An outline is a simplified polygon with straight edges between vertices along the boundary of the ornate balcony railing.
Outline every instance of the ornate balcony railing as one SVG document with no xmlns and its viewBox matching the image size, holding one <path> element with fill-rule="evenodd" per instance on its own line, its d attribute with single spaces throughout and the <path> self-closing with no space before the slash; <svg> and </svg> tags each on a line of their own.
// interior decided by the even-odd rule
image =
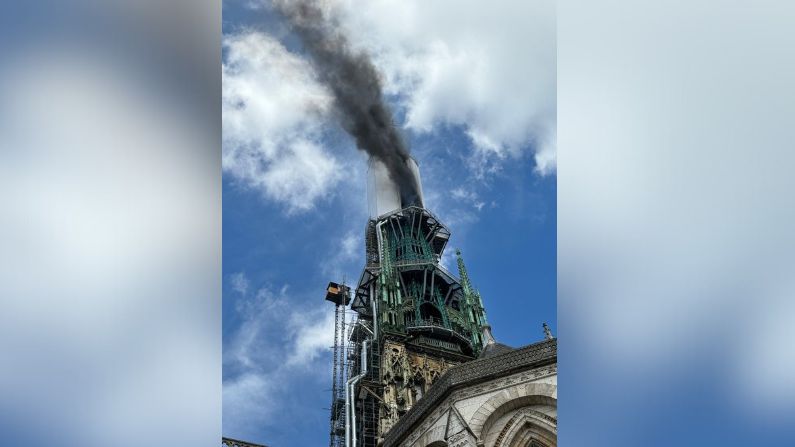
<svg viewBox="0 0 795 447">
<path fill-rule="evenodd" d="M 447 329 L 444 325 L 442 319 L 432 318 L 425 319 L 419 319 L 411 320 L 406 322 L 406 328 L 413 328 L 429 326 L 437 327 Z"/>
<path fill-rule="evenodd" d="M 465 344 L 471 348 L 470 336 L 463 332 L 450 328 L 446 327 L 440 319 L 432 318 L 427 319 L 423 319 L 407 321 L 405 326 L 407 331 L 417 331 L 442 332 L 452 337 Z"/>
</svg>

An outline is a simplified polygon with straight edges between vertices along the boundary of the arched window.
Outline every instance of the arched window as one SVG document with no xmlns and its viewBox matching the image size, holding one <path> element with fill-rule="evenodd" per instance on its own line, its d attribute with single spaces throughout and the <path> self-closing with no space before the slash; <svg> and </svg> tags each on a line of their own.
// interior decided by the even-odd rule
<svg viewBox="0 0 795 447">
<path fill-rule="evenodd" d="M 390 234 L 390 247 L 392 247 L 392 256 L 397 261 L 420 260 L 429 261 L 433 260 L 433 252 L 427 241 L 425 240 L 425 236 L 421 229 L 418 231 L 414 229 L 404 226 L 402 232 L 397 234 L 394 233 Z"/>
<path fill-rule="evenodd" d="M 421 399 L 424 394 L 424 388 L 425 382 L 423 377 L 419 373 L 413 377 L 412 396 L 414 404 L 420 399 Z"/>
<path fill-rule="evenodd" d="M 420 315 L 422 320 L 440 324 L 442 323 L 442 315 L 440 311 L 432 304 L 426 302 L 420 306 Z"/>
</svg>

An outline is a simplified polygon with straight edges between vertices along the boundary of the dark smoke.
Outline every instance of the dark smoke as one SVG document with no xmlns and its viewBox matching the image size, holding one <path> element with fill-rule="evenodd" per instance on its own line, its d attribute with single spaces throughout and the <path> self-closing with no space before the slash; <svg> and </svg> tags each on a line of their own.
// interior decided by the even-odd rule
<svg viewBox="0 0 795 447">
<path fill-rule="evenodd" d="M 326 18 L 317 0 L 275 0 L 274 4 L 287 18 L 309 54 L 321 79 L 330 89 L 334 95 L 342 126 L 355 140 L 358 148 L 384 163 L 392 180 L 398 185 L 403 206 L 414 204 L 422 206 L 417 179 L 406 163 L 410 157 L 409 150 L 394 124 L 391 110 L 384 102 L 380 77 L 368 55 L 351 50 L 347 39 L 332 22 Z"/>
</svg>

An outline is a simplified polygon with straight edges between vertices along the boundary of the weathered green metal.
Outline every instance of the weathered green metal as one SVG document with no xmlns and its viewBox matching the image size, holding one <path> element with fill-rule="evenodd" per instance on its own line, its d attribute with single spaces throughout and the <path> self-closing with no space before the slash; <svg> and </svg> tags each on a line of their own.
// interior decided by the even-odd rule
<svg viewBox="0 0 795 447">
<path fill-rule="evenodd" d="M 481 336 L 483 328 L 488 324 L 482 299 L 478 291 L 471 284 L 468 274 L 460 249 L 456 249 L 457 262 L 461 284 L 465 298 L 465 305 L 468 311 L 473 345 L 482 348 L 483 341 Z"/>
<path fill-rule="evenodd" d="M 433 253 L 431 248 L 422 229 L 412 231 L 410 227 L 404 225 L 399 229 L 403 230 L 397 233 L 392 232 L 389 237 L 392 249 L 390 252 L 393 260 L 397 262 L 404 261 L 418 261 L 433 262 Z"/>
<path fill-rule="evenodd" d="M 442 320 L 445 328 L 451 329 L 448 313 L 448 309 L 445 305 L 444 300 L 438 287 L 433 287 L 431 291 L 432 295 L 432 301 L 435 306 L 440 312 L 442 316 Z"/>
<path fill-rule="evenodd" d="M 436 217 L 421 207 L 411 206 L 368 221 L 366 229 L 366 264 L 355 292 L 351 308 L 359 314 L 358 322 L 365 322 L 353 331 L 350 339 L 354 349 L 348 354 L 364 349 L 364 338 L 369 340 L 366 375 L 361 380 L 369 383 L 362 405 L 353 407 L 354 412 L 361 415 L 361 424 L 352 435 L 359 439 L 361 447 L 377 447 L 384 411 L 382 404 L 386 396 L 379 388 L 387 378 L 383 375 L 403 371 L 402 367 L 382 366 L 382 352 L 386 343 L 403 345 L 407 352 L 427 358 L 434 358 L 439 362 L 430 367 L 442 371 L 447 366 L 477 357 L 484 347 L 480 333 L 486 319 L 479 293 L 473 288 L 459 253 L 460 281 L 439 264 L 451 233 Z M 358 374 L 364 368 L 352 359 L 347 376 Z M 392 394 L 392 404 L 404 405 Z"/>
<path fill-rule="evenodd" d="M 471 296 L 472 290 L 472 286 L 470 281 L 468 275 L 462 256 L 460 249 L 456 249 L 457 262 L 461 284 L 465 294 L 467 297 Z"/>
<path fill-rule="evenodd" d="M 469 340 L 474 356 L 482 350 L 482 329 L 487 323 L 484 307 L 479 292 L 473 287 L 459 250 L 456 251 L 460 281 L 452 278 L 439 264 L 444 246 L 433 247 L 429 243 L 443 226 L 434 218 L 430 223 L 422 223 L 429 218 L 426 210 L 413 207 L 402 210 L 401 214 L 377 220 L 368 227 L 375 230 L 380 248 L 376 285 L 373 296 L 378 298 L 377 317 L 380 327 L 390 332 L 405 333 L 407 325 L 412 324 L 416 327 L 422 320 L 439 319 L 433 325 L 445 328 L 465 336 Z M 435 309 L 430 315 L 422 310 L 425 304 Z"/>
</svg>

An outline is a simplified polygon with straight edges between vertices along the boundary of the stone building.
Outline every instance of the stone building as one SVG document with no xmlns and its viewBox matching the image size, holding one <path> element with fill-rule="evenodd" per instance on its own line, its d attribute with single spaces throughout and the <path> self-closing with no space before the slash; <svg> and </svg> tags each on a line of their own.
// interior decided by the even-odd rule
<svg viewBox="0 0 795 447">
<path fill-rule="evenodd" d="M 450 368 L 408 412 L 387 432 L 383 443 L 383 447 L 462 447 L 467 446 L 504 447 L 552 447 L 557 445 L 557 366 L 556 362 L 557 340 L 552 338 L 517 349 L 508 348 L 496 342 L 487 334 L 488 340 L 486 346 L 478 359 Z"/>
</svg>

